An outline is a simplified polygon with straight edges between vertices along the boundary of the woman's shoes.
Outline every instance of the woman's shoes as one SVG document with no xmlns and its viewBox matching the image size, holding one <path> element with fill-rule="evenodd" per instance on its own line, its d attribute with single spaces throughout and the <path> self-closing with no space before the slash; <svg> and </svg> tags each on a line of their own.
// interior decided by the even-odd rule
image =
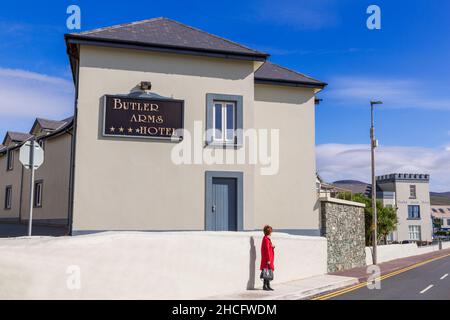
<svg viewBox="0 0 450 320">
<path fill-rule="evenodd" d="M 264 281 L 263 290 L 268 291 L 274 291 L 274 289 L 270 287 L 270 283 L 266 282 L 265 283 Z"/>
</svg>

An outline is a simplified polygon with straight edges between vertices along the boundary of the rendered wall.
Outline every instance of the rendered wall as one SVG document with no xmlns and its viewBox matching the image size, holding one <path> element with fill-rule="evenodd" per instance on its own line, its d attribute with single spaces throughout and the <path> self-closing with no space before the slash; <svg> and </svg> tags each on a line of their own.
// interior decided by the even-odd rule
<svg viewBox="0 0 450 320">
<path fill-rule="evenodd" d="M 392 260 L 413 256 L 427 253 L 437 251 L 439 251 L 439 246 L 437 245 L 419 247 L 413 243 L 411 244 L 398 244 L 379 246 L 377 248 L 377 255 L 378 263 L 380 263 Z M 366 257 L 366 264 L 369 265 L 373 263 L 372 256 L 372 247 L 365 247 Z M 450 242 L 442 242 L 442 249 L 446 249 L 450 248 Z"/>
<path fill-rule="evenodd" d="M 272 223 L 275 229 L 297 228 L 318 230 L 318 218 L 314 193 L 315 169 L 314 146 L 314 105 L 313 90 L 294 89 L 289 90 L 259 89 L 255 92 L 253 74 L 261 63 L 183 55 L 152 53 L 143 51 L 82 46 L 79 71 L 78 122 L 76 136 L 75 185 L 73 229 L 76 232 L 100 230 L 205 230 L 205 171 L 237 171 L 243 173 L 244 230 L 260 229 L 265 223 Z M 137 139 L 106 138 L 101 136 L 101 97 L 106 94 L 126 94 L 143 80 L 152 82 L 152 93 L 185 101 L 185 128 L 194 135 L 194 121 L 200 121 L 204 124 L 197 133 L 203 136 L 206 113 L 206 93 L 243 95 L 243 130 L 259 127 L 284 129 L 282 147 L 283 156 L 282 171 L 278 177 L 264 180 L 258 179 L 259 171 L 254 164 L 196 164 L 178 165 L 172 162 L 171 155 L 175 143 Z M 224 149 L 204 147 L 204 140 L 196 136 L 196 146 L 219 155 L 224 154 Z M 258 105 L 260 112 L 255 115 L 255 93 L 261 101 L 271 96 L 271 99 Z M 236 149 L 225 149 L 232 157 L 236 157 Z M 273 122 L 269 120 L 270 108 L 274 108 Z M 265 191 L 256 185 L 261 182 Z M 301 155 L 297 162 L 292 158 Z"/>
<path fill-rule="evenodd" d="M 273 175 L 260 175 L 261 165 L 257 166 L 255 176 L 255 222 L 257 226 L 271 225 L 276 229 L 289 229 L 307 234 L 319 234 L 319 209 L 316 192 L 315 141 L 315 114 L 314 93 L 313 89 L 287 87 L 256 84 L 255 89 L 255 129 L 279 129 L 279 170 Z"/>
<path fill-rule="evenodd" d="M 71 134 L 62 134 L 64 135 L 49 138 L 45 140 L 44 163 L 35 172 L 35 181 L 43 181 L 42 207 L 37 207 L 33 209 L 33 218 L 34 222 L 44 224 L 50 224 L 67 225 L 68 221 L 69 189 L 70 164 L 71 148 Z M 21 220 L 29 220 L 29 202 L 30 192 L 29 183 L 30 175 L 27 169 L 24 178 L 24 190 L 22 200 L 22 207 L 26 209 L 23 211 Z"/>
<path fill-rule="evenodd" d="M 32 238 L 0 239 L 0 268 L 2 272 L 0 299 L 177 299 L 198 299 L 218 295 L 242 291 L 250 288 L 262 286 L 259 276 L 261 233 L 239 232 L 178 232 L 174 233 L 156 232 L 122 232 L 58 238 Z M 275 283 L 299 279 L 326 273 L 327 249 L 326 239 L 319 237 L 306 237 L 283 234 L 274 234 L 272 238 L 275 248 Z M 66 283 L 75 284 L 73 275 L 80 275 L 80 289 L 69 290 Z"/>
<path fill-rule="evenodd" d="M 23 170 L 25 176 L 29 171 L 22 169 L 23 167 L 19 160 L 19 149 L 14 149 L 14 161 L 13 170 L 6 170 L 7 166 L 7 155 L 5 154 L 0 156 L 0 219 L 7 220 L 13 220 L 17 221 L 22 211 L 25 209 L 20 207 L 20 201 L 22 172 Z M 10 185 L 12 186 L 12 198 L 11 209 L 5 210 L 5 192 L 6 186 Z"/>
</svg>

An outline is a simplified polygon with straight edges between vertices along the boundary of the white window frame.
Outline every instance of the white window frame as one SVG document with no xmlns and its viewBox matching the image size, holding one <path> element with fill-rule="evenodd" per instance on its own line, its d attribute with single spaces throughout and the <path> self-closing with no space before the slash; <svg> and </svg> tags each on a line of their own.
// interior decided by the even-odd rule
<svg viewBox="0 0 450 320">
<path fill-rule="evenodd" d="M 236 128 L 236 101 L 223 101 L 213 100 L 213 121 L 212 125 L 213 133 L 213 142 L 223 144 L 235 144 Z M 233 122 L 232 129 L 233 135 L 231 139 L 228 139 L 228 135 L 227 122 L 227 105 L 231 105 L 233 106 L 232 111 Z M 222 119 L 221 124 L 222 128 L 220 129 L 216 128 L 216 105 L 220 105 L 221 111 L 221 115 Z M 221 135 L 219 139 L 216 136 L 217 130 L 220 130 Z"/>
<path fill-rule="evenodd" d="M 417 225 L 412 225 L 408 226 L 409 235 L 409 239 L 412 241 L 421 241 L 421 226 Z"/>
<path fill-rule="evenodd" d="M 12 171 L 14 168 L 14 150 L 8 150 L 7 153 L 7 171 Z"/>
<path fill-rule="evenodd" d="M 43 194 L 42 189 L 43 191 L 43 181 L 37 181 L 35 182 L 34 191 L 34 207 L 38 208 L 42 207 Z"/>
<path fill-rule="evenodd" d="M 12 187 L 11 185 L 7 185 L 5 189 L 5 198 L 4 209 L 6 210 L 10 210 L 12 207 Z"/>
</svg>

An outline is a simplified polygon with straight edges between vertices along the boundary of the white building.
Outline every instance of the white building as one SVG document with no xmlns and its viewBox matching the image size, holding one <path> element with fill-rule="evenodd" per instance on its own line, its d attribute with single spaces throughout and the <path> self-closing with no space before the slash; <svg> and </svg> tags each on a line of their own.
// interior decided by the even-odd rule
<svg viewBox="0 0 450 320">
<path fill-rule="evenodd" d="M 432 241 L 432 236 L 433 232 L 431 214 L 429 188 L 429 174 L 399 174 L 394 174 L 383 175 L 376 178 L 377 190 L 377 198 L 381 200 L 385 206 L 389 206 L 396 207 L 398 220 L 397 230 L 393 232 L 389 240 L 394 241 Z"/>
</svg>

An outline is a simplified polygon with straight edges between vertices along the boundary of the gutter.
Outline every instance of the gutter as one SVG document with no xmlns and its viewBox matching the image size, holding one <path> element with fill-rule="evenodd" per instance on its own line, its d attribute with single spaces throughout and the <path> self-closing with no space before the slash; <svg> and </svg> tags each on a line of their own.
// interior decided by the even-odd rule
<svg viewBox="0 0 450 320">
<path fill-rule="evenodd" d="M 255 77 L 254 81 L 256 85 L 257 84 L 277 85 L 293 87 L 302 87 L 318 89 L 324 89 L 328 84 L 323 82 L 313 83 L 314 82 L 302 81 L 294 81 L 275 79 L 257 78 Z"/>
<path fill-rule="evenodd" d="M 71 55 L 68 50 L 69 59 L 72 67 L 72 60 L 77 64 L 71 69 L 77 71 L 74 75 L 75 90 L 74 105 L 74 114 L 72 122 L 72 128 L 73 126 L 72 135 L 71 148 L 69 176 L 69 183 L 68 210 L 68 223 L 69 235 L 73 236 L 73 218 L 74 202 L 75 166 L 76 144 L 77 122 L 78 91 L 79 93 L 79 60 L 77 56 Z"/>
</svg>

